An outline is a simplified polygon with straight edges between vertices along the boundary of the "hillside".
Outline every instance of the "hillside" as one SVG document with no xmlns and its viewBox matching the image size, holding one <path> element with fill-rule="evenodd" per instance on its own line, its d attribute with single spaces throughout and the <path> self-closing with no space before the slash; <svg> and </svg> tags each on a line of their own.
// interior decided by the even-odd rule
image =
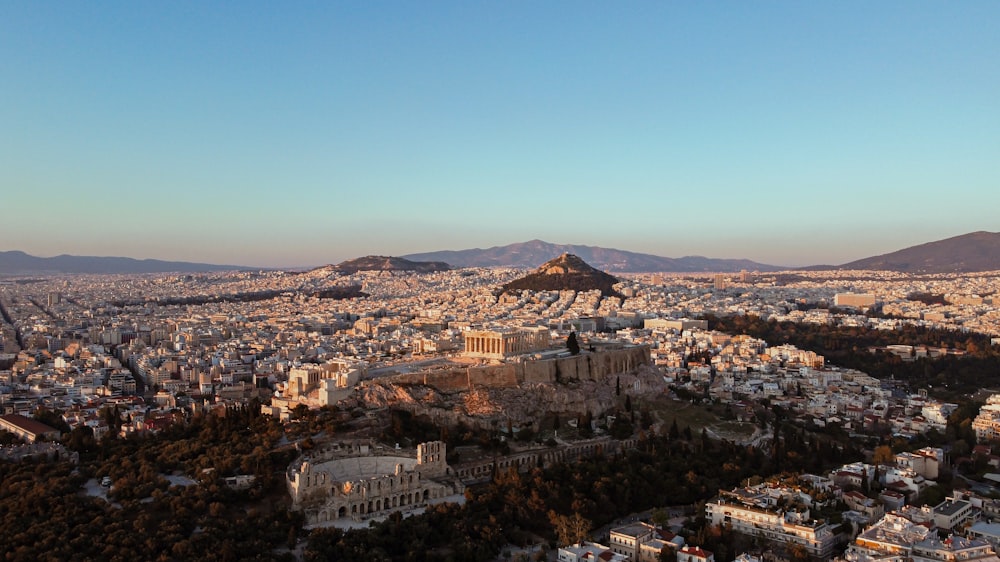
<svg viewBox="0 0 1000 562">
<path fill-rule="evenodd" d="M 151 259 L 140 260 L 126 257 L 104 257 L 63 255 L 47 258 L 33 256 L 20 251 L 0 251 L 0 275 L 14 276 L 19 275 L 70 274 L 133 274 L 174 272 L 185 273 L 198 273 L 218 271 L 236 271 L 257 269 L 243 266 L 166 261 Z"/>
<path fill-rule="evenodd" d="M 843 269 L 888 270 L 909 273 L 931 273 L 972 272 L 1000 270 L 1000 233 L 980 231 L 910 247 L 886 254 L 858 260 L 838 266 Z"/>
<path fill-rule="evenodd" d="M 501 289 L 502 293 L 524 290 L 541 291 L 549 291 L 570 290 L 583 291 L 600 290 L 603 296 L 622 296 L 612 287 L 619 281 L 613 276 L 594 268 L 577 256 L 570 254 L 564 254 L 545 263 L 535 271 L 528 275 L 505 284 Z"/>
<path fill-rule="evenodd" d="M 785 268 L 759 263 L 743 259 L 718 259 L 695 256 L 672 258 L 593 246 L 554 244 L 538 240 L 482 249 L 477 248 L 453 251 L 441 251 L 406 255 L 406 259 L 444 261 L 457 268 L 468 267 L 509 267 L 534 268 L 562 254 L 572 254 L 603 270 L 622 272 L 737 272 L 745 269 L 749 271 L 777 271 Z"/>
<path fill-rule="evenodd" d="M 437 261 L 413 261 L 399 257 L 375 256 L 365 256 L 341 262 L 334 268 L 338 271 L 348 274 L 355 273 L 359 271 L 402 271 L 427 272 L 446 271 L 451 269 L 448 263 Z"/>
</svg>

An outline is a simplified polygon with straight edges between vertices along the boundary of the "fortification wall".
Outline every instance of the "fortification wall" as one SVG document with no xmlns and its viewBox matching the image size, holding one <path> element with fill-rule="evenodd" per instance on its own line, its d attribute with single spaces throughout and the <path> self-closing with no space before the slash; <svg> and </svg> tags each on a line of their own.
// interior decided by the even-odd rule
<svg viewBox="0 0 1000 562">
<path fill-rule="evenodd" d="M 610 375 L 626 372 L 641 366 L 651 364 L 649 346 L 637 346 L 620 349 L 591 352 L 584 352 L 575 356 L 562 357 L 548 360 L 531 361 L 521 364 L 523 367 L 520 382 L 537 383 L 549 383 L 582 380 L 600 381 Z"/>
<path fill-rule="evenodd" d="M 398 375 L 393 381 L 405 384 L 417 384 L 431 386 L 443 391 L 453 391 L 468 390 L 469 384 L 468 374 L 465 368 L 453 368 L 455 369 L 441 370 L 423 373 L 413 373 Z"/>
<path fill-rule="evenodd" d="M 651 363 L 648 346 L 636 346 L 625 348 L 582 353 L 578 355 L 550 359 L 530 360 L 494 365 L 482 365 L 401 375 L 396 380 L 402 383 L 429 385 L 443 391 L 454 391 L 467 390 L 473 387 L 508 388 L 515 387 L 523 383 L 550 383 L 578 380 L 600 381 L 608 376 L 625 372 Z"/>
<path fill-rule="evenodd" d="M 557 463 L 574 461 L 581 458 L 591 458 L 602 455 L 611 455 L 638 447 L 639 439 L 616 440 L 606 437 L 596 439 L 549 448 L 534 449 L 497 457 L 458 464 L 454 469 L 455 474 L 467 485 L 488 481 L 492 477 L 494 470 L 506 470 L 514 468 L 523 473 L 537 466 L 551 466 Z"/>
<path fill-rule="evenodd" d="M 523 364 L 509 363 L 511 364 L 481 366 L 469 367 L 467 370 L 469 383 L 474 386 L 505 387 L 516 387 L 523 379 L 521 372 L 523 368 Z"/>
</svg>

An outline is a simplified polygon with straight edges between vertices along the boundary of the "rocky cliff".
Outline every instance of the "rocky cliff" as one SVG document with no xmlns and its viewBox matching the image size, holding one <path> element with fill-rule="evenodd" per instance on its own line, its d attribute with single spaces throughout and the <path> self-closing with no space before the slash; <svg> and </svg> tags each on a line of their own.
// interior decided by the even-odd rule
<svg viewBox="0 0 1000 562">
<path fill-rule="evenodd" d="M 440 423 L 463 423 L 489 428 L 510 419 L 513 424 L 531 423 L 541 415 L 549 413 L 572 417 L 589 413 L 596 416 L 614 407 L 617 399 L 616 387 L 639 390 L 644 393 L 666 392 L 667 387 L 658 369 L 650 365 L 648 347 L 633 347 L 549 360 L 462 369 L 424 374 L 405 375 L 367 383 L 358 391 L 357 400 L 366 408 L 396 407 L 430 417 Z"/>
</svg>

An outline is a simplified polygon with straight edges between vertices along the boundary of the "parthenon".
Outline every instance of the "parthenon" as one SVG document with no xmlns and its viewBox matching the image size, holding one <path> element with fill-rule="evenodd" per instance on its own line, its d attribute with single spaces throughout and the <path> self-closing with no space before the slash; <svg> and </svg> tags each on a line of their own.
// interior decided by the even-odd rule
<svg viewBox="0 0 1000 562">
<path fill-rule="evenodd" d="M 508 357 L 547 349 L 551 343 L 549 330 L 545 327 L 522 327 L 515 329 L 489 330 L 477 330 L 465 332 L 465 355 L 471 357 L 493 359 L 502 359 Z"/>
</svg>

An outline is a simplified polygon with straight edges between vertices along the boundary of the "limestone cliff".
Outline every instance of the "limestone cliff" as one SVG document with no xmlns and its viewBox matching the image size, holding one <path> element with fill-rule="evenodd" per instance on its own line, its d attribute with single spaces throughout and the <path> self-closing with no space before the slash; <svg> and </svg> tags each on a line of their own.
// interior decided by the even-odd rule
<svg viewBox="0 0 1000 562">
<path fill-rule="evenodd" d="M 649 365 L 643 365 L 635 369 L 596 380 L 578 379 L 565 382 L 525 382 L 511 386 L 479 386 L 441 390 L 421 384 L 401 382 L 387 379 L 367 383 L 360 391 L 357 398 L 363 407 L 374 409 L 392 407 L 401 408 L 446 423 L 460 422 L 485 428 L 493 427 L 509 419 L 515 425 L 532 423 L 542 415 L 553 413 L 567 417 L 588 414 L 599 415 L 614 407 L 617 401 L 616 386 L 634 394 L 654 395 L 668 391 L 660 371 Z"/>
</svg>

